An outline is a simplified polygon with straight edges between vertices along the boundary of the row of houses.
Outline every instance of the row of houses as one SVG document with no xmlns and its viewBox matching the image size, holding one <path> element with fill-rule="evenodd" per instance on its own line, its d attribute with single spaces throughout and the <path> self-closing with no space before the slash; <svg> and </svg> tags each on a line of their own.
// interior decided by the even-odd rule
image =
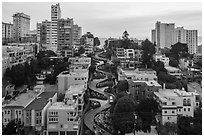
<svg viewBox="0 0 204 137">
<path fill-rule="evenodd" d="M 118 80 L 127 80 L 129 84 L 129 86 L 128 90 L 129 94 L 133 96 L 134 99 L 138 102 L 146 98 L 154 98 L 159 104 L 159 109 L 160 111 L 157 116 L 157 120 L 162 124 L 164 124 L 167 122 L 172 122 L 177 123 L 177 118 L 180 116 L 189 116 L 194 117 L 194 112 L 196 108 L 200 105 L 201 96 L 196 92 L 190 91 L 192 92 L 186 92 L 183 88 L 182 90 L 176 89 L 166 89 L 165 87 L 165 83 L 162 87 L 157 81 L 156 71 L 149 69 L 124 70 L 120 69 L 118 72 Z M 171 70 L 170 68 L 169 71 Z"/>
</svg>

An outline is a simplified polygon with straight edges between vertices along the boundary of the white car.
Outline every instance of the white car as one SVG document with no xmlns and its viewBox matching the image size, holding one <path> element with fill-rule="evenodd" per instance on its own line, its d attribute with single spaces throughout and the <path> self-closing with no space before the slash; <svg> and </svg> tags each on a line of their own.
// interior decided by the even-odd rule
<svg viewBox="0 0 204 137">
<path fill-rule="evenodd" d="M 113 101 L 113 96 L 110 96 L 109 101 L 111 104 Z"/>
</svg>

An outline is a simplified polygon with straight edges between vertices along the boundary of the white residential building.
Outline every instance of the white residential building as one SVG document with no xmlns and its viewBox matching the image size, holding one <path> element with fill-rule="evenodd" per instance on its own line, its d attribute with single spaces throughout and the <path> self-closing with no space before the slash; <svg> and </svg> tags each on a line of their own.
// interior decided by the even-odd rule
<svg viewBox="0 0 204 137">
<path fill-rule="evenodd" d="M 79 134 L 79 130 L 80 118 L 78 115 L 78 101 L 77 96 L 69 96 L 69 98 L 67 98 L 63 101 L 65 102 L 56 102 L 51 105 L 47 110 L 47 134 L 50 135 L 77 135 Z"/>
<path fill-rule="evenodd" d="M 25 115 L 24 112 L 24 108 L 25 108 L 34 101 L 36 97 L 40 96 L 44 91 L 43 89 L 39 89 L 37 90 L 33 90 L 26 92 L 28 93 L 23 93 L 19 95 L 14 99 L 6 100 L 2 102 L 2 113 L 3 111 L 2 120 L 2 124 L 5 126 L 11 121 L 15 119 L 17 119 L 22 122 L 24 122 L 25 118 L 24 120 Z"/>
<path fill-rule="evenodd" d="M 121 69 L 118 73 L 118 80 L 123 80 L 127 79 L 125 80 L 141 81 L 149 81 L 153 80 L 157 81 L 156 71 L 152 70 L 136 70 L 138 69 L 134 70 L 123 70 Z"/>
<path fill-rule="evenodd" d="M 86 85 L 71 85 L 67 91 L 66 91 L 65 95 L 65 99 L 70 97 L 71 96 L 77 96 L 78 100 L 78 113 L 81 117 L 82 114 L 84 103 L 85 86 Z"/>
<path fill-rule="evenodd" d="M 52 41 L 52 45 L 57 45 L 57 37 L 58 33 L 57 35 L 58 29 L 58 20 L 61 19 L 61 10 L 59 2 L 58 4 L 54 5 L 51 6 L 51 25 L 52 23 L 51 29 Z"/>
<path fill-rule="evenodd" d="M 84 72 L 73 72 L 65 71 L 61 73 L 58 76 L 58 92 L 61 93 L 65 93 L 66 90 L 69 89 L 70 86 L 73 85 L 85 85 L 86 90 L 87 89 L 88 75 L 88 71 Z"/>
<path fill-rule="evenodd" d="M 155 41 L 158 48 L 162 48 L 167 47 L 167 48 L 171 47 L 171 46 L 173 43 L 173 33 L 175 26 L 175 24 L 173 23 L 162 23 L 158 21 L 157 21 L 155 25 L 155 29 L 153 30 L 152 31 L 152 40 L 153 44 Z"/>
<path fill-rule="evenodd" d="M 159 61 L 163 62 L 164 64 L 164 66 L 169 66 L 169 58 L 164 55 L 155 54 L 154 56 L 153 54 L 153 57 L 156 62 Z"/>
<path fill-rule="evenodd" d="M 182 74 L 181 75 L 181 70 L 178 68 L 170 66 L 165 66 L 165 70 L 166 69 L 168 74 L 175 76 L 178 78 L 180 78 Z"/>
<path fill-rule="evenodd" d="M 173 44 L 174 44 L 178 42 L 182 43 L 186 43 L 188 46 L 188 53 L 193 54 L 197 52 L 198 38 L 198 31 L 196 30 L 189 30 L 185 29 L 182 27 L 178 27 L 174 30 L 173 37 L 174 35 Z"/>
<path fill-rule="evenodd" d="M 195 94 L 190 92 L 186 92 L 185 90 L 171 89 L 159 89 L 159 92 L 154 92 L 155 98 L 158 102 L 161 110 L 161 112 L 159 115 L 159 121 L 163 124 L 165 124 L 167 122 L 172 122 L 177 123 L 177 120 L 178 116 L 190 116 L 194 117 L 194 112 L 195 108 L 199 106 L 199 100 L 196 99 L 196 95 Z"/>
<path fill-rule="evenodd" d="M 13 40 L 13 24 L 9 23 L 6 23 L 2 22 L 2 42 L 7 42 L 5 43 L 10 42 L 14 41 Z"/>
</svg>

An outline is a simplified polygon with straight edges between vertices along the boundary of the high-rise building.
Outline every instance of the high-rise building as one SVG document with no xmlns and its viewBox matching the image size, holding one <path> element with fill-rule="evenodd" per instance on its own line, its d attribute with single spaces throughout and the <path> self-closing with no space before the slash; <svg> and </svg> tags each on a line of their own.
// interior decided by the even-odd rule
<svg viewBox="0 0 204 137">
<path fill-rule="evenodd" d="M 173 44 L 174 44 L 178 42 L 185 43 L 188 45 L 188 53 L 192 54 L 196 53 L 196 49 L 198 44 L 198 34 L 197 30 L 189 30 L 185 29 L 182 27 L 178 27 L 174 30 L 173 37 L 174 35 Z"/>
<path fill-rule="evenodd" d="M 58 25 L 58 21 L 61 17 L 61 10 L 59 2 L 58 4 L 54 5 L 51 6 L 51 21 L 52 27 L 51 25 L 52 39 L 52 45 L 57 45 L 57 33 Z"/>
<path fill-rule="evenodd" d="M 12 38 L 13 28 L 13 24 L 9 23 L 6 23 L 2 22 L 2 43 L 12 42 Z"/>
<path fill-rule="evenodd" d="M 185 30 L 186 34 L 185 38 L 186 36 L 186 42 L 188 46 L 188 51 L 191 55 L 192 54 L 196 53 L 196 50 L 198 42 L 198 34 L 197 30 Z"/>
<path fill-rule="evenodd" d="M 21 40 L 24 36 L 25 38 L 28 33 L 29 33 L 30 29 L 30 16 L 23 13 L 17 13 L 13 15 L 13 37 L 16 42 L 20 42 L 23 40 Z"/>
<path fill-rule="evenodd" d="M 77 45 L 76 46 L 80 45 L 80 39 L 82 35 L 82 28 L 79 26 L 75 24 L 74 26 L 73 24 L 73 45 Z"/>
<path fill-rule="evenodd" d="M 157 30 L 153 29 L 151 31 L 151 39 L 152 43 L 155 43 L 156 41 L 156 31 Z"/>
<path fill-rule="evenodd" d="M 44 21 L 40 22 L 42 23 L 37 23 L 37 40 L 41 45 L 45 45 L 50 46 L 51 44 L 51 37 L 52 39 L 51 34 L 51 22 L 46 20 Z"/>
<path fill-rule="evenodd" d="M 153 30 L 152 31 L 152 41 L 153 43 L 156 42 L 157 47 L 162 48 L 166 47 L 170 47 L 172 45 L 173 41 L 172 42 L 173 38 L 173 31 L 175 27 L 175 24 L 173 23 L 162 23 L 158 21 L 157 21 L 155 25 L 155 29 Z"/>
<path fill-rule="evenodd" d="M 73 27 L 73 19 L 68 18 L 66 19 L 59 19 L 58 22 L 57 37 L 57 42 L 58 50 L 60 50 L 61 51 L 66 49 L 66 47 L 68 47 L 72 46 L 73 38 L 73 29 L 72 31 Z"/>
</svg>

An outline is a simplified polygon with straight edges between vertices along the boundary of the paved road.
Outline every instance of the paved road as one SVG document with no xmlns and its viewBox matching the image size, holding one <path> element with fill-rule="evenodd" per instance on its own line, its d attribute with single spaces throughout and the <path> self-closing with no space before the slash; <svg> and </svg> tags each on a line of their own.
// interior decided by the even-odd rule
<svg viewBox="0 0 204 137">
<path fill-rule="evenodd" d="M 104 89 L 107 87 L 100 88 L 96 88 L 96 85 L 97 83 L 102 81 L 106 79 L 106 78 L 104 79 L 94 80 L 89 82 L 89 85 L 88 85 L 90 89 L 102 94 L 108 97 L 108 100 L 105 101 L 103 100 L 92 98 L 89 99 L 92 100 L 99 101 L 101 105 L 101 107 L 94 109 L 90 110 L 85 114 L 84 118 L 84 122 L 87 127 L 91 130 L 94 131 L 93 126 L 94 125 L 96 125 L 96 129 L 99 130 L 101 130 L 101 128 L 94 123 L 94 118 L 96 114 L 111 106 L 109 103 L 109 94 L 104 93 Z M 96 55 L 96 58 L 99 58 L 103 60 L 107 60 L 105 59 L 104 59 L 97 56 L 99 55 Z M 106 135 L 110 135 L 111 134 L 107 132 L 103 133 Z M 101 72 L 104 73 L 103 71 L 96 69 L 96 70 Z"/>
</svg>

